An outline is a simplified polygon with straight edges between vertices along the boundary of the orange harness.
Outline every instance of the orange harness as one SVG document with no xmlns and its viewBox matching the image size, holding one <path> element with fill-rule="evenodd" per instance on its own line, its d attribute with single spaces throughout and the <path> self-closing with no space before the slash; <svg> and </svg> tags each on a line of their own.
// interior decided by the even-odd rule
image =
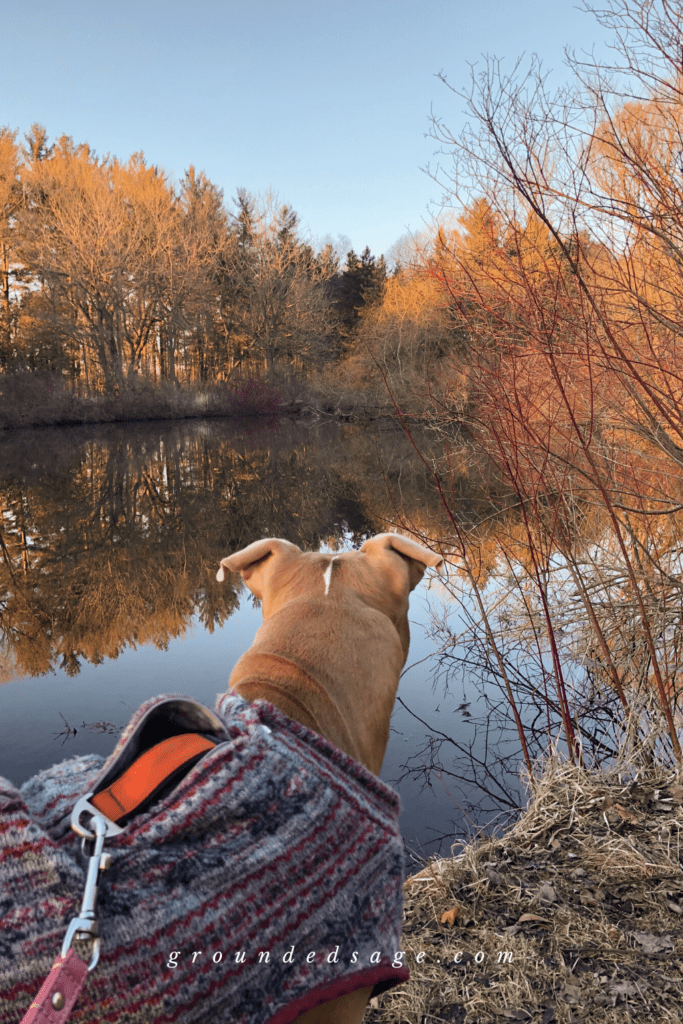
<svg viewBox="0 0 683 1024">
<path fill-rule="evenodd" d="M 197 733 L 183 733 L 163 740 L 140 755 L 133 764 L 108 786 L 90 798 L 90 803 L 107 818 L 116 823 L 138 811 L 177 773 L 187 768 L 202 755 L 218 744 Z"/>
</svg>

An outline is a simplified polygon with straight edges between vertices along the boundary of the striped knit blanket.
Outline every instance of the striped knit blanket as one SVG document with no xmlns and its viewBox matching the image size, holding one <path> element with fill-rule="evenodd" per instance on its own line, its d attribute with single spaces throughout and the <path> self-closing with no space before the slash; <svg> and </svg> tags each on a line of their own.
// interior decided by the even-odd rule
<svg viewBox="0 0 683 1024">
<path fill-rule="evenodd" d="M 286 1024 L 313 1005 L 361 987 L 373 986 L 375 995 L 409 978 L 400 951 L 404 847 L 398 830 L 399 798 L 391 788 L 326 740 L 261 699 L 251 704 L 232 694 L 219 696 L 216 709 L 230 737 L 205 756 L 171 794 L 131 821 L 122 834 L 106 841 L 113 859 L 109 870 L 101 874 L 97 903 L 103 951 L 70 1016 L 70 1024 L 231 1021 L 235 1024 Z M 144 713 L 162 698 L 154 698 L 136 712 L 107 762 L 95 755 L 68 760 L 31 778 L 20 790 L 0 777 L 0 1023 L 18 1024 L 57 957 L 69 920 L 78 913 L 85 875 L 79 840 L 70 828 L 70 813 L 78 797 L 96 786 Z"/>
</svg>

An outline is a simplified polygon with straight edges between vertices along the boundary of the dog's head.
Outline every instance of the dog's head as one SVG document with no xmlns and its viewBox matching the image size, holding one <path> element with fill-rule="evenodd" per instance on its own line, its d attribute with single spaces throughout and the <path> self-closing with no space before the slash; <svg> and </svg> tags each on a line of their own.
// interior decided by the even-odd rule
<svg viewBox="0 0 683 1024">
<path fill-rule="evenodd" d="M 244 549 L 223 559 L 216 579 L 224 580 L 224 568 L 239 573 L 251 591 L 262 601 L 264 621 L 289 601 L 304 597 L 325 599 L 332 603 L 343 598 L 344 590 L 352 590 L 363 602 L 387 615 L 397 628 L 406 654 L 409 640 L 407 618 L 409 594 L 420 581 L 427 565 L 439 569 L 443 564 L 442 557 L 412 540 L 396 534 L 384 533 L 365 541 L 359 550 L 334 555 L 330 553 L 304 553 L 295 545 L 282 539 L 268 538 L 253 543 Z"/>
</svg>

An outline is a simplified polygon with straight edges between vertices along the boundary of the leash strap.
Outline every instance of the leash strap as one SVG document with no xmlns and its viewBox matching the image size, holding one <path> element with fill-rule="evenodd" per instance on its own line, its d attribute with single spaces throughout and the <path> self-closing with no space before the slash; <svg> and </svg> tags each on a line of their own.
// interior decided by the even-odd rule
<svg viewBox="0 0 683 1024">
<path fill-rule="evenodd" d="M 162 741 L 144 752 L 106 788 L 97 793 L 90 793 L 80 798 L 72 813 L 71 826 L 82 838 L 84 851 L 89 843 L 87 876 L 79 915 L 70 921 L 61 952 L 20 1024 L 64 1024 L 75 1003 L 89 973 L 97 965 L 101 945 L 95 911 L 99 873 L 109 867 L 111 855 L 103 853 L 104 840 L 123 831 L 122 822 L 148 804 L 169 782 L 188 770 L 217 743 L 197 733 L 182 733 Z M 70 945 L 75 937 L 81 939 L 91 938 L 94 943 L 92 959 L 87 965 Z M 90 815 L 89 828 L 81 823 L 82 814 Z"/>
<path fill-rule="evenodd" d="M 49 974 L 20 1024 L 64 1024 L 84 984 L 88 971 L 88 966 L 73 949 L 70 949 L 66 957 L 58 956 L 53 965 Z"/>
</svg>

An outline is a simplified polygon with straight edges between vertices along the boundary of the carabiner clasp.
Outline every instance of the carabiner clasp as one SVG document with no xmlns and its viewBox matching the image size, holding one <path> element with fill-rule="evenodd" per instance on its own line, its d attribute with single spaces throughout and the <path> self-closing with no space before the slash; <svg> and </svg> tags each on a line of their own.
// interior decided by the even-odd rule
<svg viewBox="0 0 683 1024">
<path fill-rule="evenodd" d="M 85 839 L 94 839 L 96 835 L 83 825 L 81 821 L 82 815 L 87 814 L 94 819 L 99 817 L 105 824 L 106 828 L 104 833 L 105 837 L 115 836 L 123 832 L 123 827 L 118 825 L 106 816 L 89 802 L 94 793 L 90 792 L 81 797 L 75 805 L 71 815 L 71 828 L 80 836 Z"/>
<path fill-rule="evenodd" d="M 82 933 L 77 936 L 82 939 L 84 932 L 87 933 L 86 937 L 93 937 L 93 951 L 91 959 L 88 965 L 88 972 L 91 972 L 96 966 L 99 960 L 101 945 L 101 939 L 97 934 L 97 920 L 89 921 L 76 917 L 70 923 L 61 948 L 61 955 L 64 959 L 68 952 L 72 942 L 77 932 Z"/>
<path fill-rule="evenodd" d="M 105 816 L 89 803 L 89 799 L 93 794 L 89 793 L 77 802 L 71 815 L 71 825 L 75 832 L 82 837 L 84 846 L 86 842 L 92 842 L 92 849 L 88 856 L 88 864 L 85 885 L 79 914 L 70 923 L 62 945 L 61 956 L 65 959 L 74 938 L 84 939 L 91 938 L 94 944 L 92 957 L 88 967 L 89 972 L 95 968 L 99 959 L 101 945 L 95 911 L 99 873 L 108 868 L 111 860 L 110 855 L 103 852 L 105 838 L 121 833 L 123 829 Z M 90 815 L 89 828 L 82 824 L 81 815 L 86 813 Z"/>
</svg>

